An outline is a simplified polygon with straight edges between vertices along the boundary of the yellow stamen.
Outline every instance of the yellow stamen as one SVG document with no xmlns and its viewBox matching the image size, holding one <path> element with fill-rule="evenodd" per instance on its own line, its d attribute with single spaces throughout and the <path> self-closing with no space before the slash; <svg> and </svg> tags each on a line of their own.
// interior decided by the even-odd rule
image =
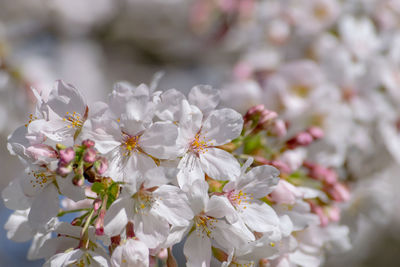
<svg viewBox="0 0 400 267">
<path fill-rule="evenodd" d="M 63 121 L 71 123 L 69 124 L 71 125 L 67 125 L 67 128 L 78 128 L 82 127 L 83 123 L 83 122 L 79 113 L 75 112 L 73 112 L 71 116 L 69 112 L 66 112 L 66 116 L 67 117 L 63 118 Z"/>
</svg>

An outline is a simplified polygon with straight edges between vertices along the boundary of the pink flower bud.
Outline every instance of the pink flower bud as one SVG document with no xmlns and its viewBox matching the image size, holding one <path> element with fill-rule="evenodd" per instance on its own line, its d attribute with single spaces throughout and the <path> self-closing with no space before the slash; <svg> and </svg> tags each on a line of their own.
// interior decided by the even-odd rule
<svg viewBox="0 0 400 267">
<path fill-rule="evenodd" d="M 106 158 L 102 157 L 100 157 L 94 164 L 95 170 L 97 173 L 97 174 L 101 175 L 105 173 L 107 171 L 108 167 L 108 162 Z"/>
<path fill-rule="evenodd" d="M 276 136 L 281 137 L 285 136 L 287 133 L 287 128 L 285 122 L 282 120 L 279 119 L 275 120 L 272 126 L 271 132 L 276 135 Z"/>
<path fill-rule="evenodd" d="M 340 220 L 340 210 L 337 206 L 334 206 L 327 208 L 327 215 L 330 221 L 337 222 Z"/>
<path fill-rule="evenodd" d="M 277 118 L 278 116 L 278 114 L 276 112 L 267 110 L 263 110 L 261 113 L 261 118 L 260 116 L 259 124 L 264 124 L 269 122 Z"/>
<path fill-rule="evenodd" d="M 95 162 L 97 154 L 95 150 L 92 148 L 88 148 L 85 152 L 83 158 L 84 161 L 88 163 L 92 163 Z"/>
<path fill-rule="evenodd" d="M 304 166 L 310 169 L 309 176 L 314 179 L 325 182 L 327 184 L 332 185 L 336 183 L 338 179 L 335 171 L 331 169 L 324 167 L 320 165 L 308 162 L 304 162 Z"/>
<path fill-rule="evenodd" d="M 287 141 L 287 145 L 289 149 L 294 149 L 300 146 L 306 146 L 310 144 L 313 140 L 313 139 L 312 135 L 307 132 L 301 132 L 291 139 Z"/>
<path fill-rule="evenodd" d="M 95 223 L 95 233 L 100 236 L 104 235 L 104 225 L 105 209 L 101 209 L 99 213 L 99 215 Z"/>
<path fill-rule="evenodd" d="M 312 127 L 311 127 L 306 131 L 315 139 L 319 139 L 323 137 L 324 136 L 324 132 L 321 128 L 314 126 Z"/>
<path fill-rule="evenodd" d="M 65 149 L 59 151 L 60 161 L 62 165 L 66 165 L 70 163 L 75 157 L 75 152 L 73 148 L 71 147 L 69 147 Z"/>
<path fill-rule="evenodd" d="M 98 211 L 101 206 L 101 201 L 102 203 L 101 199 L 97 198 L 96 198 L 93 203 L 93 207 L 95 212 Z"/>
<path fill-rule="evenodd" d="M 335 201 L 340 202 L 344 202 L 349 200 L 350 198 L 350 192 L 348 188 L 344 185 L 340 183 L 336 183 L 331 187 L 326 190 L 331 196 Z"/>
<path fill-rule="evenodd" d="M 84 146 L 87 148 L 91 148 L 94 147 L 95 143 L 93 140 L 87 139 L 83 141 L 82 144 Z"/>
<path fill-rule="evenodd" d="M 324 209 L 322 207 L 311 202 L 310 204 L 311 206 L 311 211 L 317 215 L 318 215 L 319 219 L 320 219 L 320 223 L 322 227 L 327 226 L 329 222 L 329 220 L 328 216 L 324 213 Z"/>
<path fill-rule="evenodd" d="M 261 113 L 265 108 L 264 105 L 260 104 L 261 105 L 257 105 L 252 107 L 248 110 L 244 116 L 244 120 L 247 121 L 249 120 L 254 116 Z"/>
</svg>

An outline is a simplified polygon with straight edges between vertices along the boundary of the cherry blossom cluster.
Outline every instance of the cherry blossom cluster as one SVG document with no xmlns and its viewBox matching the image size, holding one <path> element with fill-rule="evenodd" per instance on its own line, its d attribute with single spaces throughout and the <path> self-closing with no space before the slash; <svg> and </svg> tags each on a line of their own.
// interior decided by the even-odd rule
<svg viewBox="0 0 400 267">
<path fill-rule="evenodd" d="M 340 211 L 337 205 L 349 199 L 349 192 L 333 170 L 305 159 L 304 150 L 310 143 L 319 141 L 324 135 L 319 127 L 311 127 L 292 135 L 288 133 L 289 126 L 277 114 L 259 105 L 251 108 L 244 116 L 232 109 L 219 107 L 220 97 L 218 91 L 209 86 L 200 85 L 192 88 L 187 97 L 177 90 L 155 91 L 156 84 L 134 86 L 127 83 L 117 83 L 106 103 L 99 102 L 89 105 L 76 87 L 58 80 L 53 89 L 32 90 L 36 100 L 35 110 L 26 124 L 19 127 L 8 137 L 8 148 L 11 154 L 18 156 L 26 167 L 25 174 L 12 181 L 1 193 L 6 206 L 15 211 L 9 218 L 5 226 L 8 238 L 18 242 L 32 241 L 28 254 L 29 259 L 45 259 L 45 266 L 154 266 L 158 264 L 173 266 L 177 264 L 172 251 L 174 245 L 183 242 L 187 266 L 208 266 L 219 263 L 223 266 L 280 266 L 284 264 L 297 264 L 301 266 L 316 266 L 321 263 L 327 246 L 349 247 L 347 227 L 339 225 Z"/>
</svg>

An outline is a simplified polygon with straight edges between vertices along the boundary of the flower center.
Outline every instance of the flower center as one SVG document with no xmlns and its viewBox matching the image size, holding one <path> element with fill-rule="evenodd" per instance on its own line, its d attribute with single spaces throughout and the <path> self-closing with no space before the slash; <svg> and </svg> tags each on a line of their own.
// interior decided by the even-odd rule
<svg viewBox="0 0 400 267">
<path fill-rule="evenodd" d="M 136 200 L 134 209 L 136 213 L 143 213 L 147 211 L 155 204 L 156 200 L 156 199 L 150 191 L 144 189 L 140 189 L 134 196 L 134 197 Z"/>
<path fill-rule="evenodd" d="M 190 147 L 192 150 L 198 154 L 199 153 L 204 153 L 208 151 L 208 147 L 212 146 L 212 143 L 206 141 L 204 137 L 200 136 L 199 132 L 195 137 L 193 141 L 191 142 Z"/>
<path fill-rule="evenodd" d="M 241 190 L 237 191 L 235 190 L 231 190 L 227 195 L 228 198 L 231 203 L 234 207 L 242 207 L 240 208 L 245 209 L 247 208 L 246 204 L 250 204 L 252 199 L 253 199 L 252 194 L 249 195 Z"/>
<path fill-rule="evenodd" d="M 82 118 L 79 113 L 78 113 L 74 111 L 72 114 L 68 112 L 66 112 L 66 116 L 62 120 L 70 124 L 67 125 L 68 128 L 78 128 L 82 127 L 83 123 Z"/>
<path fill-rule="evenodd" d="M 36 171 L 32 171 L 28 173 L 33 176 L 33 180 L 32 178 L 30 182 L 32 185 L 32 187 L 40 186 L 42 189 L 50 180 L 51 182 L 54 178 L 54 175 L 49 174 L 45 172 Z"/>
<path fill-rule="evenodd" d="M 25 127 L 29 127 L 27 126 L 33 121 L 39 118 L 35 116 L 32 115 L 34 114 L 30 114 L 29 116 L 29 120 L 27 124 L 25 124 Z"/>
<path fill-rule="evenodd" d="M 208 216 L 203 213 L 200 214 L 196 216 L 195 216 L 194 220 L 196 227 L 196 232 L 198 236 L 202 236 L 207 235 L 207 237 L 211 238 L 212 230 L 215 229 L 215 225 L 214 225 L 218 220 L 212 217 Z"/>
<path fill-rule="evenodd" d="M 126 136 L 124 138 L 124 142 L 122 145 L 125 151 L 123 154 L 125 156 L 130 156 L 132 152 L 139 152 L 140 154 L 139 145 L 139 140 L 140 136 L 131 136 L 124 134 L 122 135 Z"/>
</svg>

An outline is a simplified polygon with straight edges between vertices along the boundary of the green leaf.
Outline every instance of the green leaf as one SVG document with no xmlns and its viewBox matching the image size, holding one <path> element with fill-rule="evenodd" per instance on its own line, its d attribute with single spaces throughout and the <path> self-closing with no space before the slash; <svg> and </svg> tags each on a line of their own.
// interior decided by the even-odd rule
<svg viewBox="0 0 400 267">
<path fill-rule="evenodd" d="M 246 154 L 250 154 L 255 150 L 258 148 L 262 147 L 262 142 L 260 134 L 253 136 L 249 136 L 249 137 L 245 139 L 244 149 L 244 153 Z"/>
<path fill-rule="evenodd" d="M 108 197 L 107 202 L 107 208 L 115 201 L 118 196 L 119 192 L 119 185 L 118 183 L 114 183 L 108 188 L 107 193 Z"/>
<path fill-rule="evenodd" d="M 100 194 L 104 191 L 105 187 L 106 186 L 102 183 L 96 182 L 92 185 L 91 190 L 94 192 L 98 194 Z"/>
</svg>

